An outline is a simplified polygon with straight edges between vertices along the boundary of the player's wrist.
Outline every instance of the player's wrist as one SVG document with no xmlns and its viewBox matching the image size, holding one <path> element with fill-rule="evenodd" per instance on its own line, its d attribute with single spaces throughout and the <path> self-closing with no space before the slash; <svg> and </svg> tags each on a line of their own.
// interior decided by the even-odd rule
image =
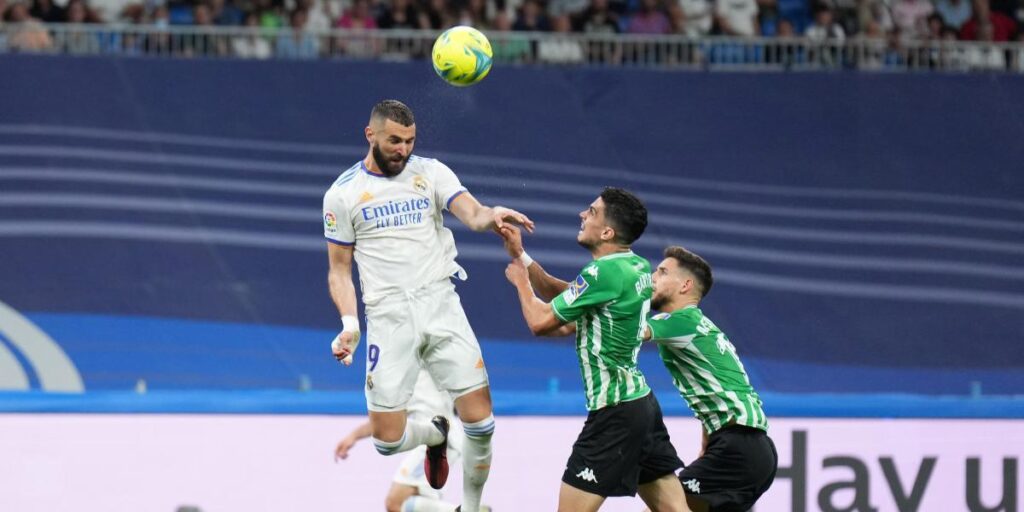
<svg viewBox="0 0 1024 512">
<path fill-rule="evenodd" d="M 359 322 L 357 317 L 353 315 L 343 315 L 341 318 L 343 327 L 342 332 L 351 332 L 355 333 L 360 332 Z"/>
<path fill-rule="evenodd" d="M 534 263 L 533 259 L 524 249 L 521 253 L 516 259 L 520 261 L 525 267 L 529 268 L 530 265 Z"/>
</svg>

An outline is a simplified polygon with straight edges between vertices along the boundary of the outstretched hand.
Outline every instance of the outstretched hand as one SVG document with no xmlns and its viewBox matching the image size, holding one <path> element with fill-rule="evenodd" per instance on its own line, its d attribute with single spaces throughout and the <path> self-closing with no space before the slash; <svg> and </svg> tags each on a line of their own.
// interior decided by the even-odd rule
<svg viewBox="0 0 1024 512">
<path fill-rule="evenodd" d="M 491 209 L 495 228 L 500 229 L 507 226 L 509 223 L 519 225 L 526 229 L 528 232 L 532 233 L 534 229 L 534 223 L 525 215 L 515 210 L 500 206 L 496 206 Z"/>
<path fill-rule="evenodd" d="M 524 250 L 522 240 L 521 230 L 517 227 L 507 223 L 504 227 L 494 229 L 501 238 L 502 238 L 505 250 L 512 259 L 517 259 L 523 254 Z"/>
<path fill-rule="evenodd" d="M 338 443 L 335 449 L 334 458 L 336 463 L 337 461 L 347 459 L 350 450 L 356 443 L 358 439 L 352 436 L 347 436 Z"/>
</svg>

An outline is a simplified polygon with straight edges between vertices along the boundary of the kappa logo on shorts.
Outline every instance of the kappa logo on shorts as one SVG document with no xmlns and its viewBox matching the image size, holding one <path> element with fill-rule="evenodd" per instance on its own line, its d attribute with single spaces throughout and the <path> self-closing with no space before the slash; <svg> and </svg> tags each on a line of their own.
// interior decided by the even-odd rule
<svg viewBox="0 0 1024 512">
<path fill-rule="evenodd" d="M 692 478 L 681 483 L 689 489 L 691 493 L 700 494 L 700 483 L 696 478 Z"/>
<path fill-rule="evenodd" d="M 586 291 L 589 285 L 582 275 L 579 275 L 574 282 L 570 283 L 569 286 L 563 294 L 563 297 L 567 305 L 572 305 L 578 297 Z"/>
<path fill-rule="evenodd" d="M 594 483 L 599 483 L 593 471 L 589 468 L 585 468 L 574 476 L 581 479 L 587 481 Z"/>
</svg>

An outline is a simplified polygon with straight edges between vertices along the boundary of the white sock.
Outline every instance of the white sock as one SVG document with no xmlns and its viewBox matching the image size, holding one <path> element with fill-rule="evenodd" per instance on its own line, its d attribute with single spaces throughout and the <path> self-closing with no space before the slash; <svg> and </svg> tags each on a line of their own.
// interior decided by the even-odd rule
<svg viewBox="0 0 1024 512">
<path fill-rule="evenodd" d="M 484 420 L 474 423 L 464 423 L 465 441 L 463 447 L 463 470 L 464 474 L 462 512 L 478 512 L 480 507 L 482 491 L 489 474 L 492 458 L 491 438 L 495 427 L 494 416 L 490 415 Z"/>
<path fill-rule="evenodd" d="M 391 442 L 383 441 L 376 438 L 372 438 L 373 443 L 378 452 L 384 455 L 390 455 L 410 450 L 421 445 L 436 446 L 445 440 L 440 431 L 431 422 L 416 422 L 407 420 L 405 430 L 401 439 L 397 441 Z"/>
<path fill-rule="evenodd" d="M 448 503 L 428 497 L 415 495 L 406 499 L 402 504 L 401 512 L 452 512 L 456 509 L 456 505 Z"/>
</svg>

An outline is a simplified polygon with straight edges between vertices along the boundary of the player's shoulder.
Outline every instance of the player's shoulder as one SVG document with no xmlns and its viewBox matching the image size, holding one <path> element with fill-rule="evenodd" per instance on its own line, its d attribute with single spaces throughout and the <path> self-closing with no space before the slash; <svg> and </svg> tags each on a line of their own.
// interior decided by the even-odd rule
<svg viewBox="0 0 1024 512">
<path fill-rule="evenodd" d="M 360 161 L 350 167 L 340 174 L 336 180 L 332 184 L 328 191 L 337 193 L 339 191 L 351 187 L 351 185 L 359 176 L 362 169 L 362 162 Z"/>
<path fill-rule="evenodd" d="M 358 182 L 362 173 L 362 162 L 359 162 L 341 173 L 326 192 L 325 197 L 343 198 L 347 193 L 355 188 L 354 184 Z"/>
<path fill-rule="evenodd" d="M 686 307 L 675 311 L 658 313 L 652 316 L 650 320 L 667 324 L 679 329 L 690 331 L 695 331 L 696 326 L 700 324 L 703 318 L 703 314 L 699 308 L 695 307 Z"/>
<path fill-rule="evenodd" d="M 417 173 L 432 174 L 441 171 L 451 172 L 450 168 L 439 160 L 435 158 L 424 157 L 414 154 L 409 157 L 407 164 L 407 168 L 412 170 Z"/>
</svg>

